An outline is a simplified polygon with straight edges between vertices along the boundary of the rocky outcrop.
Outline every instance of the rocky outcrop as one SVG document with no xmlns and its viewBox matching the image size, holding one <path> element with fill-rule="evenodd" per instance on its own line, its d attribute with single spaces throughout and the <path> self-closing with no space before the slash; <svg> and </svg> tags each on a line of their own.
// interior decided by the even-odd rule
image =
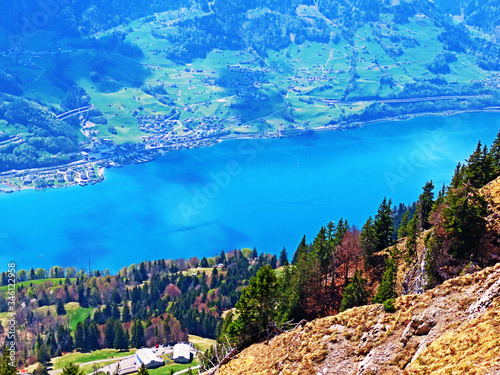
<svg viewBox="0 0 500 375">
<path fill-rule="evenodd" d="M 419 374 L 423 375 L 447 373 L 466 374 L 480 367 L 482 374 L 493 374 L 500 370 L 500 341 L 497 336 L 500 329 L 500 265 L 449 280 L 437 287 L 418 295 L 409 295 L 398 298 L 395 303 L 397 311 L 391 314 L 384 311 L 381 305 L 370 305 L 348 310 L 340 314 L 309 322 L 303 327 L 276 337 L 266 343 L 254 345 L 238 354 L 235 359 L 221 368 L 218 373 L 224 375 L 250 374 L 254 375 L 287 374 L 340 374 L 358 375 L 379 374 Z"/>
</svg>

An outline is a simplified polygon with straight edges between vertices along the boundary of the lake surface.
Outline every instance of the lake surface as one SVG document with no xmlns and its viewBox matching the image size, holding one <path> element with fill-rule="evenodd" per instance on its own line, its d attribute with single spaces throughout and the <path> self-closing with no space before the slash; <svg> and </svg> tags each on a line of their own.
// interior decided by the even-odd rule
<svg viewBox="0 0 500 375">
<path fill-rule="evenodd" d="M 457 161 L 463 161 L 475 149 L 478 139 L 490 145 L 500 128 L 500 114 L 481 113 L 371 124 L 362 128 L 338 132 L 327 132 L 286 139 L 225 141 L 212 147 L 172 152 L 149 163 L 106 170 L 106 180 L 98 185 L 39 191 L 24 191 L 0 195 L 0 268 L 4 270 L 8 261 L 16 260 L 18 269 L 31 267 L 72 266 L 87 268 L 90 257 L 93 268 L 117 270 L 124 266 L 146 260 L 211 256 L 223 250 L 255 246 L 259 252 L 277 253 L 286 245 L 290 259 L 304 233 L 311 242 L 320 226 L 344 216 L 351 223 L 361 227 L 369 215 L 374 216 L 383 196 L 391 197 L 394 203 L 410 203 L 417 199 L 425 182 L 432 179 L 437 188 L 449 183 Z"/>
</svg>

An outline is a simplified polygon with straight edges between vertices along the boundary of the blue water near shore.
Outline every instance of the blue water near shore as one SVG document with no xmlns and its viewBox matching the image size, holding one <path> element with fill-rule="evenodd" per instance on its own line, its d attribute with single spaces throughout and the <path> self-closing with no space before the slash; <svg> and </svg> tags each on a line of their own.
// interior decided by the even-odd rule
<svg viewBox="0 0 500 375">
<path fill-rule="evenodd" d="M 212 147 L 172 152 L 149 163 L 106 170 L 106 180 L 98 185 L 39 191 L 24 191 L 0 195 L 0 265 L 12 260 L 17 262 L 19 268 L 62 266 L 88 267 L 89 257 L 94 268 L 115 270 L 143 260 L 212 256 L 222 250 L 256 246 L 259 251 L 278 253 L 285 245 L 290 257 L 304 234 L 312 241 L 320 226 L 332 220 L 336 221 L 342 216 L 357 226 L 362 226 L 368 215 L 374 215 L 384 196 L 391 197 L 394 203 L 415 201 L 426 181 L 432 179 L 437 187 L 448 183 L 458 161 L 463 161 L 474 150 L 478 139 L 490 145 L 500 127 L 500 114 L 481 113 L 446 117 L 430 117 L 372 124 L 362 128 L 338 132 L 327 132 L 286 139 L 224 141 Z"/>
</svg>

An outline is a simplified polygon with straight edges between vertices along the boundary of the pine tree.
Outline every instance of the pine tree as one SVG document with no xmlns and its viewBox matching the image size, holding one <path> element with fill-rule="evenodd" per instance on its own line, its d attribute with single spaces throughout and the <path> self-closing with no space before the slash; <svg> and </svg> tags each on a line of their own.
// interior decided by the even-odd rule
<svg viewBox="0 0 500 375">
<path fill-rule="evenodd" d="M 287 252 L 285 247 L 284 246 L 280 253 L 279 260 L 279 266 L 282 267 L 289 263 L 288 262 Z"/>
<path fill-rule="evenodd" d="M 343 291 L 341 304 L 340 311 L 344 311 L 347 309 L 357 306 L 361 306 L 367 304 L 368 300 L 368 293 L 366 288 L 367 284 L 367 280 L 362 278 L 361 270 L 354 273 L 354 274 L 349 283 Z"/>
<path fill-rule="evenodd" d="M 126 323 L 130 321 L 131 319 L 130 308 L 129 310 L 128 304 L 125 300 L 124 302 L 124 306 L 122 312 L 122 317 L 121 321 L 124 323 Z"/>
<path fill-rule="evenodd" d="M 62 375 L 84 375 L 84 372 L 79 368 L 78 364 L 69 363 L 68 365 L 63 368 Z"/>
<path fill-rule="evenodd" d="M 480 188 L 490 181 L 494 173 L 494 169 L 493 164 L 486 146 L 482 147 L 481 142 L 479 141 L 475 151 L 470 155 L 469 159 L 467 159 L 467 164 L 464 171 L 464 183 L 469 182 L 472 186 L 476 188 Z"/>
<path fill-rule="evenodd" d="M 387 258 L 386 265 L 383 277 L 381 283 L 373 300 L 373 303 L 382 303 L 389 299 L 397 297 L 395 290 L 396 285 L 397 267 L 396 261 L 392 258 Z"/>
<path fill-rule="evenodd" d="M 207 268 L 209 267 L 208 260 L 207 261 L 206 257 L 203 257 L 200 262 L 200 266 L 203 268 Z"/>
<path fill-rule="evenodd" d="M 492 180 L 500 175 L 500 131 L 499 131 L 490 149 L 489 154 L 492 165 L 493 171 Z"/>
<path fill-rule="evenodd" d="M 52 330 L 47 336 L 46 345 L 48 350 L 51 357 L 53 357 L 56 355 L 58 347 L 54 332 Z"/>
<path fill-rule="evenodd" d="M 407 210 L 403 216 L 401 220 L 400 226 L 398 230 L 398 233 L 397 238 L 400 239 L 406 237 L 408 234 L 408 229 L 407 227 L 410 220 L 410 214 L 408 210 Z"/>
<path fill-rule="evenodd" d="M 116 323 L 115 333 L 115 337 L 113 345 L 114 348 L 120 350 L 124 350 L 128 349 L 129 345 L 129 343 L 124 331 L 122 324 L 118 321 Z"/>
<path fill-rule="evenodd" d="M 3 375 L 17 375 L 17 371 L 15 366 L 11 366 L 11 362 L 9 358 L 8 357 L 8 352 L 9 351 L 4 348 L 2 355 L 0 359 L 0 374 Z"/>
<path fill-rule="evenodd" d="M 75 348 L 78 350 L 83 350 L 85 346 L 84 337 L 83 323 L 79 322 L 76 327 L 74 335 Z"/>
<path fill-rule="evenodd" d="M 462 186 L 464 179 L 465 170 L 465 166 L 463 165 L 459 162 L 456 167 L 451 182 L 450 187 L 456 189 Z"/>
<path fill-rule="evenodd" d="M 447 207 L 443 210 L 443 218 L 442 223 L 446 234 L 449 251 L 455 259 L 463 259 L 470 255 L 473 255 L 478 248 L 486 230 L 486 223 L 484 218 L 487 214 L 487 205 L 485 199 L 469 183 L 461 189 L 451 189 L 448 193 L 446 200 Z"/>
<path fill-rule="evenodd" d="M 57 329 L 57 340 L 59 348 L 62 352 L 71 352 L 74 348 L 74 344 L 73 339 L 71 335 L 71 330 L 62 325 L 59 325 Z"/>
<path fill-rule="evenodd" d="M 149 373 L 144 363 L 141 363 L 141 366 L 137 374 L 138 375 L 149 375 Z"/>
<path fill-rule="evenodd" d="M 65 310 L 63 302 L 62 303 L 61 299 L 58 299 L 56 305 L 57 305 L 56 310 L 57 315 L 61 316 L 62 315 L 66 315 L 66 310 Z"/>
<path fill-rule="evenodd" d="M 49 350 L 47 346 L 48 345 L 42 344 L 38 350 L 37 355 L 37 361 L 43 364 L 45 364 L 49 362 L 51 358 Z"/>
<path fill-rule="evenodd" d="M 105 325 L 104 334 L 105 346 L 109 348 L 113 348 L 114 343 L 116 334 L 116 324 L 114 319 L 113 318 L 109 318 L 108 320 L 107 318 Z"/>
<path fill-rule="evenodd" d="M 254 247 L 252 251 L 252 255 L 251 257 L 255 259 L 256 258 L 258 258 L 258 253 L 256 247 Z"/>
<path fill-rule="evenodd" d="M 136 348 L 140 348 L 146 345 L 145 341 L 144 328 L 142 322 L 138 319 L 136 319 L 131 329 L 131 332 L 130 345 Z"/>
<path fill-rule="evenodd" d="M 393 224 L 392 212 L 391 205 L 392 203 L 390 199 L 388 201 L 385 196 L 382 202 L 379 207 L 375 220 L 374 226 L 376 231 L 377 239 L 377 250 L 382 250 L 388 247 L 392 244 Z"/>
<path fill-rule="evenodd" d="M 360 235 L 360 243 L 362 252 L 365 260 L 369 260 L 372 256 L 374 252 L 376 252 L 378 246 L 378 242 L 376 229 L 371 217 L 371 215 L 362 228 Z"/>
<path fill-rule="evenodd" d="M 304 235 L 298 247 L 293 256 L 292 260 L 292 264 L 295 265 L 301 255 L 307 253 L 308 251 L 308 247 L 306 241 L 306 236 Z"/>
<path fill-rule="evenodd" d="M 428 220 L 430 214 L 432 210 L 434 202 L 434 196 L 433 189 L 434 191 L 434 186 L 431 179 L 431 182 L 427 182 L 423 188 L 423 192 L 420 196 L 418 202 L 417 211 L 419 219 L 419 229 L 424 230 L 429 229 L 431 225 Z"/>
<path fill-rule="evenodd" d="M 298 291 L 301 289 L 295 286 L 291 267 L 286 263 L 281 276 L 278 281 L 278 312 L 279 320 L 283 321 L 294 320 L 299 320 L 303 315 L 299 305 L 300 300 Z"/>
<path fill-rule="evenodd" d="M 241 348 L 253 343 L 266 336 L 277 317 L 277 300 L 276 296 L 277 286 L 277 279 L 275 273 L 269 265 L 265 265 L 257 272 L 256 276 L 251 278 L 247 287 L 243 289 L 242 295 L 236 305 L 236 312 L 238 316 L 228 327 L 228 333 L 231 339 L 235 341 Z"/>
<path fill-rule="evenodd" d="M 273 255 L 271 259 L 270 264 L 272 269 L 276 269 L 277 267 L 278 260 L 276 256 L 277 255 Z"/>
</svg>

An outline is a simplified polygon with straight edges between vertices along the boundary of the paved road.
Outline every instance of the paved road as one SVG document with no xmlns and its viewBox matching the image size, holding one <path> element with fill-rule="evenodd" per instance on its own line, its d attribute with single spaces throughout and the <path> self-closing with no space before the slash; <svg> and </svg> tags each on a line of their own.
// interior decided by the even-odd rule
<svg viewBox="0 0 500 375">
<path fill-rule="evenodd" d="M 79 364 L 79 366 L 82 366 L 96 363 L 109 362 L 130 358 L 135 356 L 133 355 L 129 356 L 116 358 L 104 359 L 98 360 L 82 363 Z M 49 371 L 49 373 L 50 375 L 54 375 L 58 374 L 62 372 L 62 369 L 58 370 Z"/>
<path fill-rule="evenodd" d="M 188 372 L 191 368 L 191 370 L 195 370 L 201 367 L 199 365 L 197 366 L 183 370 L 179 371 L 173 374 L 176 375 Z"/>
</svg>

